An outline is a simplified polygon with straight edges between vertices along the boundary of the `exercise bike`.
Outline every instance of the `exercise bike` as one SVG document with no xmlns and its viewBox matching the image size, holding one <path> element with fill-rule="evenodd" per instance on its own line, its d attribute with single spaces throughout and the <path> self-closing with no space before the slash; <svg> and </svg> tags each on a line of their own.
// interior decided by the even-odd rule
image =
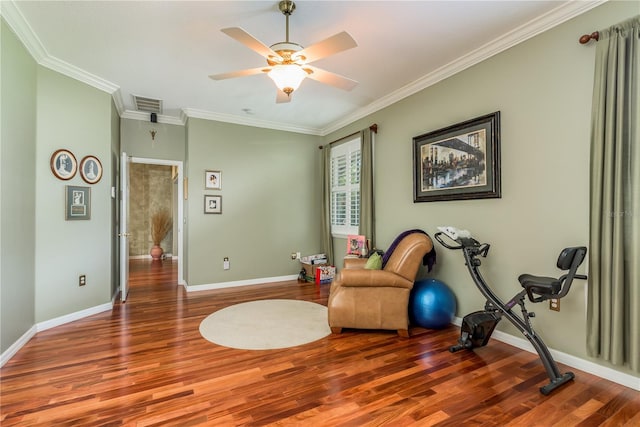
<svg viewBox="0 0 640 427">
<path fill-rule="evenodd" d="M 575 273 L 577 269 L 583 261 L 587 251 L 586 247 L 570 247 L 562 250 L 557 261 L 557 268 L 568 272 L 558 278 L 536 276 L 529 274 L 523 274 L 517 277 L 523 289 L 505 304 L 489 287 L 478 270 L 481 264 L 479 256 L 486 257 L 491 246 L 486 243 L 478 243 L 467 230 L 460 230 L 453 227 L 438 227 L 439 231 L 433 237 L 446 248 L 454 250 L 462 250 L 466 266 L 475 284 L 486 299 L 484 310 L 474 312 L 466 315 L 462 320 L 461 333 L 458 344 L 450 347 L 451 352 L 485 346 L 499 321 L 505 317 L 526 337 L 536 350 L 551 382 L 539 388 L 542 394 L 547 395 L 576 377 L 572 372 L 561 373 L 547 347 L 531 326 L 530 318 L 535 317 L 535 313 L 526 311 L 525 296 L 532 302 L 537 303 L 551 299 L 559 299 L 568 294 L 573 279 L 587 280 L 587 276 Z M 511 311 L 516 305 L 520 306 L 522 317 Z M 456 244 L 445 242 L 442 236 L 446 236 Z"/>
</svg>

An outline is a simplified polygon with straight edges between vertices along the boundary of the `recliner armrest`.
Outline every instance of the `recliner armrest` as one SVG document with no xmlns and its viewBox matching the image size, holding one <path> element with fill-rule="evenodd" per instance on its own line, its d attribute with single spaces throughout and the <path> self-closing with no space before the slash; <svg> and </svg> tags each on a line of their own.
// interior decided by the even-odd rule
<svg viewBox="0 0 640 427">
<path fill-rule="evenodd" d="M 347 269 L 364 269 L 365 266 L 368 260 L 368 258 L 344 258 L 344 268 Z"/>
<path fill-rule="evenodd" d="M 345 269 L 341 271 L 336 284 L 346 287 L 391 287 L 411 289 L 413 286 L 413 282 L 397 274 L 383 270 L 355 269 Z"/>
</svg>

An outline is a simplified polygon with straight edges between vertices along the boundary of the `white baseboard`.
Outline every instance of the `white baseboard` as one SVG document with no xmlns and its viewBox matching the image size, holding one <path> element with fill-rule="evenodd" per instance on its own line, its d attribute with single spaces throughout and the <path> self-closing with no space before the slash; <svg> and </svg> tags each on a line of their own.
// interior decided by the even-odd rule
<svg viewBox="0 0 640 427">
<path fill-rule="evenodd" d="M 2 366 L 14 356 L 36 333 L 77 320 L 112 309 L 113 307 L 113 302 L 94 307 L 93 307 L 46 321 L 35 324 L 4 352 L 0 356 L 0 367 Z"/>
<path fill-rule="evenodd" d="M 549 348 L 551 354 L 555 361 L 586 372 L 627 387 L 640 391 L 640 377 L 627 374 L 563 352 Z M 533 346 L 527 339 L 518 337 L 501 331 L 493 330 L 492 338 L 502 342 L 532 353 L 537 354 Z M 461 327 L 462 319 L 458 317 L 454 317 L 453 324 Z"/>
<path fill-rule="evenodd" d="M 30 339 L 37 333 L 37 328 L 35 324 L 26 332 L 4 352 L 0 356 L 0 367 L 4 366 L 23 346 L 27 344 Z"/>
<path fill-rule="evenodd" d="M 277 282 L 295 280 L 298 278 L 297 273 L 296 275 L 282 276 L 244 280 L 225 282 L 197 285 L 190 285 L 184 284 L 185 288 L 187 292 L 192 292 L 210 290 L 241 286 L 245 286 Z"/>
<path fill-rule="evenodd" d="M 130 261 L 131 260 L 138 259 L 152 259 L 151 255 L 147 254 L 145 255 L 141 255 L 129 256 Z M 176 260 L 180 257 L 176 256 L 174 256 L 170 253 L 165 253 L 163 259 L 169 259 Z"/>
<path fill-rule="evenodd" d="M 73 313 L 62 316 L 42 322 L 36 324 L 37 332 L 39 332 L 58 326 L 74 321 L 82 319 L 86 317 L 106 311 L 113 309 L 113 304 L 114 303 L 110 302 Z"/>
</svg>

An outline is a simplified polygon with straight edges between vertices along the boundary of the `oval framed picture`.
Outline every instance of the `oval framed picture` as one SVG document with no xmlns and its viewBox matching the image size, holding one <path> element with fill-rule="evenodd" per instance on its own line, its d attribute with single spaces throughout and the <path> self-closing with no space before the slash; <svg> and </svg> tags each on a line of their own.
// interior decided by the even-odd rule
<svg viewBox="0 0 640 427">
<path fill-rule="evenodd" d="M 100 181 L 103 173 L 103 169 L 101 163 L 97 157 L 93 156 L 85 156 L 82 160 L 80 164 L 80 175 L 84 181 L 90 184 L 94 184 Z"/>
<path fill-rule="evenodd" d="M 69 180 L 74 177 L 77 172 L 78 167 L 76 158 L 69 150 L 63 149 L 59 149 L 52 154 L 50 161 L 51 172 L 59 179 L 64 180 Z"/>
</svg>

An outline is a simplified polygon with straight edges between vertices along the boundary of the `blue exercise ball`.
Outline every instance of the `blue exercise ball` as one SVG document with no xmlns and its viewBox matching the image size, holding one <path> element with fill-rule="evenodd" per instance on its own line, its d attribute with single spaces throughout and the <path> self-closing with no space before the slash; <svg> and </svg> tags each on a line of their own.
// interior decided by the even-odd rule
<svg viewBox="0 0 640 427">
<path fill-rule="evenodd" d="M 423 279 L 415 282 L 410 295 L 409 308 L 409 314 L 411 323 L 425 328 L 436 329 L 444 328 L 451 323 L 454 317 L 456 309 L 456 301 L 455 296 L 449 287 L 441 281 L 434 279 Z"/>
</svg>

